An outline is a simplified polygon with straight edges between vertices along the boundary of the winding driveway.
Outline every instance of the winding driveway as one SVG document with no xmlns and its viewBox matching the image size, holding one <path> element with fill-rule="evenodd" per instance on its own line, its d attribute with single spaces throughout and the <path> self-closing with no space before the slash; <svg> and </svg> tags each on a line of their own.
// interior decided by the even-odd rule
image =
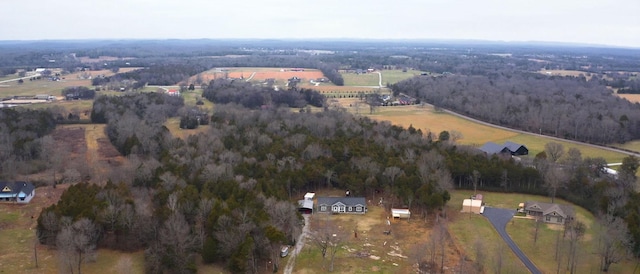
<svg viewBox="0 0 640 274">
<path fill-rule="evenodd" d="M 302 232 L 299 236 L 295 246 L 292 251 L 289 259 L 283 273 L 286 274 L 291 274 L 295 265 L 295 261 L 297 256 L 305 245 L 305 241 L 309 235 L 310 231 L 309 222 L 309 214 L 303 214 L 305 222 Z"/>
<path fill-rule="evenodd" d="M 506 232 L 506 226 L 507 224 L 515 214 L 515 210 L 506 209 L 485 207 L 483 214 L 491 223 L 498 233 L 515 254 L 523 263 L 528 269 L 531 273 L 538 274 L 542 273 L 524 253 L 520 249 Z"/>
</svg>

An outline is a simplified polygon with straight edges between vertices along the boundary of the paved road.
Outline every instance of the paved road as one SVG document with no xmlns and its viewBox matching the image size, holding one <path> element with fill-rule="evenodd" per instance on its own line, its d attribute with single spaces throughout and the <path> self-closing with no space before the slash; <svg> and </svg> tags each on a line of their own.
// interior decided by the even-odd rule
<svg viewBox="0 0 640 274">
<path fill-rule="evenodd" d="M 506 209 L 485 207 L 483 214 L 492 224 L 502 238 L 515 254 L 523 263 L 527 267 L 531 273 L 538 274 L 542 273 L 529 259 L 519 248 L 506 232 L 506 226 L 507 224 L 515 214 L 515 210 Z"/>
<path fill-rule="evenodd" d="M 310 232 L 309 221 L 310 215 L 308 214 L 303 214 L 304 220 L 305 220 L 305 224 L 302 230 L 302 232 L 299 236 L 297 241 L 295 247 L 291 253 L 290 251 L 290 257 L 286 266 L 283 273 L 286 274 L 291 274 L 295 265 L 295 261 L 297 256 L 303 248 L 308 235 Z"/>
</svg>

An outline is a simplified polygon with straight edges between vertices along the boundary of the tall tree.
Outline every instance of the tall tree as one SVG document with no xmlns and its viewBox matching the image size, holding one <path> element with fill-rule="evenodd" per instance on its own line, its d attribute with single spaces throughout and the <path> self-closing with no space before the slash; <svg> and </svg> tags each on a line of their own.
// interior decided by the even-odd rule
<svg viewBox="0 0 640 274">
<path fill-rule="evenodd" d="M 564 154 L 564 147 L 562 144 L 554 142 L 550 142 L 546 144 L 545 143 L 545 148 L 544 150 L 547 156 L 548 156 L 548 160 L 554 163 L 556 163 Z"/>
<path fill-rule="evenodd" d="M 611 265 L 619 262 L 628 256 L 631 245 L 630 237 L 627 226 L 623 220 L 619 217 L 615 216 L 615 209 L 613 205 L 609 205 L 606 212 L 598 218 L 599 229 L 598 234 L 598 241 L 599 245 L 597 251 L 601 258 L 601 271 L 608 272 Z"/>
</svg>

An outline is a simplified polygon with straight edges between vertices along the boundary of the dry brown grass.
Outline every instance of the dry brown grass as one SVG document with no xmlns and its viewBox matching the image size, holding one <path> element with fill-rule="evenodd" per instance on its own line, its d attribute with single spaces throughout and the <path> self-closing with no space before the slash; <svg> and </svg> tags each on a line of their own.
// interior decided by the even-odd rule
<svg viewBox="0 0 640 274">
<path fill-rule="evenodd" d="M 224 71 L 217 69 L 210 70 L 188 78 L 190 83 L 194 82 L 199 76 L 205 84 L 214 79 L 220 79 L 225 77 L 234 78 L 241 78 L 247 80 L 253 75 L 250 81 L 263 81 L 267 79 L 275 79 L 278 84 L 282 84 L 286 83 L 288 79 L 295 77 L 300 78 L 304 82 L 309 82 L 309 80 L 325 77 L 324 76 L 321 71 L 314 69 L 304 69 L 304 71 L 292 71 L 288 69 L 274 68 L 265 68 L 239 67 L 235 68 L 229 68 Z"/>
<path fill-rule="evenodd" d="M 338 233 L 344 239 L 342 248 L 337 253 L 334 266 L 337 273 L 414 273 L 414 264 L 419 258 L 424 259 L 426 255 L 424 252 L 415 252 L 416 246 L 425 244 L 429 239 L 431 231 L 431 223 L 426 223 L 414 213 L 415 218 L 408 220 L 390 220 L 390 225 L 387 225 L 387 219 L 390 214 L 384 207 L 374 205 L 372 197 L 367 201 L 368 211 L 365 215 L 341 214 L 334 215 L 326 214 L 317 214 L 311 215 L 311 231 L 317 230 L 319 226 L 328 221 L 338 229 Z M 323 269 L 319 249 L 312 241 L 308 240 L 302 252 L 298 255 L 294 273 L 325 273 L 328 269 Z M 460 257 L 460 251 L 454 242 L 448 242 L 445 265 L 451 268 L 456 265 Z M 335 196 L 344 195 L 344 191 L 333 189 L 317 191 L 317 196 Z M 382 232 L 386 230 L 391 230 L 391 234 L 387 235 Z M 354 231 L 358 231 L 356 239 Z"/>
</svg>

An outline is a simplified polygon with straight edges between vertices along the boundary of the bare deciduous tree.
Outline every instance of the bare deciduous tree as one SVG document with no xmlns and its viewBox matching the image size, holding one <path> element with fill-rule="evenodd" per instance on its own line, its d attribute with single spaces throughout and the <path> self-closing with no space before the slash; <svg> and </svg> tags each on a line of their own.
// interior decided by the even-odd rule
<svg viewBox="0 0 640 274">
<path fill-rule="evenodd" d="M 628 256 L 630 247 L 630 237 L 627 226 L 623 219 L 614 215 L 614 206 L 609 206 L 606 213 L 599 217 L 598 224 L 599 224 L 598 243 L 598 251 L 597 251 L 601 258 L 601 271 L 607 272 L 612 264 L 617 263 Z"/>
<path fill-rule="evenodd" d="M 548 158 L 550 162 L 556 163 L 564 154 L 564 147 L 562 144 L 554 142 L 550 142 L 546 144 L 545 143 L 545 148 L 544 150 L 547 155 Z"/>
<path fill-rule="evenodd" d="M 552 167 L 547 170 L 543 175 L 545 180 L 546 186 L 548 189 L 551 197 L 552 203 L 554 203 L 556 195 L 558 189 L 566 185 L 568 179 L 565 171 L 560 168 L 556 168 Z"/>
<path fill-rule="evenodd" d="M 61 267 L 63 267 L 63 272 L 67 272 L 74 273 L 76 269 L 78 274 L 81 274 L 81 264 L 94 255 L 97 240 L 100 234 L 97 227 L 89 219 L 83 218 L 70 225 L 63 228 L 57 236 L 57 246 L 61 263 Z"/>
</svg>

